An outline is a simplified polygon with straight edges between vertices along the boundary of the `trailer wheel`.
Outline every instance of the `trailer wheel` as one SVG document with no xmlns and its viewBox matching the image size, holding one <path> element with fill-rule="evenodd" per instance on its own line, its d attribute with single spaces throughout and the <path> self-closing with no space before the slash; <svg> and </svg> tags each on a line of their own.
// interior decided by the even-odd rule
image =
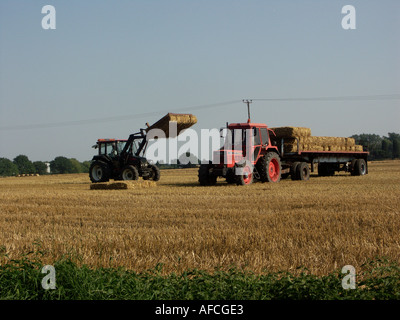
<svg viewBox="0 0 400 320">
<path fill-rule="evenodd" d="M 354 170 L 354 175 L 360 176 L 361 175 L 365 175 L 367 171 L 366 163 L 364 159 L 357 159 L 356 163 L 355 161 L 355 166 L 353 172 Z"/>
<path fill-rule="evenodd" d="M 110 171 L 107 164 L 104 162 L 100 161 L 96 161 L 91 164 L 89 171 L 89 176 L 92 183 L 106 182 L 109 181 L 110 175 Z"/>
<path fill-rule="evenodd" d="M 259 173 L 260 177 L 261 182 L 279 182 L 281 178 L 281 162 L 279 156 L 279 155 L 274 152 L 269 152 L 259 159 L 259 160 L 257 164 L 257 169 Z"/>
<path fill-rule="evenodd" d="M 211 175 L 209 173 L 210 165 L 208 164 L 201 164 L 199 169 L 198 176 L 200 185 L 204 186 L 208 186 L 215 185 L 217 180 L 217 176 Z"/>
<path fill-rule="evenodd" d="M 297 166 L 296 171 L 298 179 L 299 180 L 305 180 L 305 181 L 309 180 L 310 174 L 310 169 L 308 163 L 304 162 L 302 162 Z"/>
<path fill-rule="evenodd" d="M 132 165 L 128 165 L 123 168 L 121 175 L 122 180 L 138 180 L 139 176 L 139 175 L 138 171 L 136 167 Z"/>
<path fill-rule="evenodd" d="M 291 179 L 294 180 L 299 180 L 297 173 L 297 167 L 299 166 L 300 162 L 294 162 L 291 167 L 290 170 Z"/>
</svg>

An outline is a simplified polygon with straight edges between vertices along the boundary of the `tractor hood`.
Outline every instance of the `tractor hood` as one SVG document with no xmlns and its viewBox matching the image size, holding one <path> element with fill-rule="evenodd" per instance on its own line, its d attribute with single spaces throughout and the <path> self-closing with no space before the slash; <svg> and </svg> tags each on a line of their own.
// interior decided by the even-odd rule
<svg viewBox="0 0 400 320">
<path fill-rule="evenodd" d="M 225 165 L 228 167 L 233 167 L 235 163 L 240 162 L 243 158 L 243 154 L 242 150 L 237 150 L 221 149 L 213 152 L 213 164 L 216 164 Z"/>
</svg>

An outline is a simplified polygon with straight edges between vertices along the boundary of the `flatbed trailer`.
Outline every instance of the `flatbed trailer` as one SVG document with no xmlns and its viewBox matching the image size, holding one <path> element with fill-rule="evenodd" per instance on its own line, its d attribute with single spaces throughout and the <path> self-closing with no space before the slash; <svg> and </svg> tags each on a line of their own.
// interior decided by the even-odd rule
<svg viewBox="0 0 400 320">
<path fill-rule="evenodd" d="M 248 123 L 234 123 L 227 125 L 229 134 L 226 139 L 229 143 L 220 149 L 213 152 L 213 161 L 201 164 L 198 175 L 200 184 L 204 186 L 217 184 L 217 177 L 224 177 L 227 183 L 235 183 L 239 185 L 249 185 L 255 180 L 263 182 L 277 182 L 290 176 L 292 180 L 309 180 L 310 172 L 314 172 L 317 165 L 319 176 L 331 176 L 340 171 L 349 172 L 354 176 L 368 174 L 368 152 L 362 151 L 332 151 L 302 150 L 297 137 L 297 152 L 284 152 L 285 139 L 277 139 L 275 133 L 264 124 L 260 123 Z M 236 138 L 234 132 L 242 133 Z"/>
<path fill-rule="evenodd" d="M 368 158 L 369 152 L 343 151 L 303 151 L 284 153 L 282 147 L 280 152 L 282 171 L 282 178 L 286 178 L 290 174 L 293 180 L 307 180 L 309 175 L 304 167 L 300 170 L 299 166 L 303 163 L 309 164 L 309 171 L 314 172 L 316 164 L 318 167 L 318 176 L 331 176 L 340 171 L 349 172 L 353 175 L 363 175 L 368 174 Z"/>
</svg>

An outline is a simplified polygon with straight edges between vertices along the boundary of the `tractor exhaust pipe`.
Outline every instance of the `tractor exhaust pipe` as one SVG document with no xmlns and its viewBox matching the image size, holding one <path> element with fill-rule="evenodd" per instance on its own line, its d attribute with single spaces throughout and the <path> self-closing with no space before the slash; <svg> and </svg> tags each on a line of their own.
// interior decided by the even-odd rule
<svg viewBox="0 0 400 320">
<path fill-rule="evenodd" d="M 243 103 L 246 103 L 247 104 L 248 114 L 248 121 L 246 122 L 250 123 L 251 122 L 250 113 L 250 103 L 252 103 L 252 100 L 243 100 L 242 99 Z"/>
</svg>

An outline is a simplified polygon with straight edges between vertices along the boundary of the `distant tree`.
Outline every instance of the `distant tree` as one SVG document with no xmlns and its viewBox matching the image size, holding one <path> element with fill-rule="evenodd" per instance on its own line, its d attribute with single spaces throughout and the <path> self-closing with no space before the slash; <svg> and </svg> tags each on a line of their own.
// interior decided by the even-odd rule
<svg viewBox="0 0 400 320">
<path fill-rule="evenodd" d="M 382 149 L 381 148 L 382 141 L 382 137 L 376 134 L 361 134 L 357 135 L 354 135 L 351 137 L 355 138 L 357 144 L 365 146 L 369 151 Z"/>
<path fill-rule="evenodd" d="M 73 173 L 74 169 L 74 167 L 72 163 L 68 158 L 62 156 L 58 156 L 60 157 L 57 157 L 52 161 L 50 163 L 51 172 L 56 174 Z"/>
<path fill-rule="evenodd" d="M 394 140 L 393 141 L 393 150 L 392 157 L 395 158 L 400 158 L 400 139 L 396 139 Z"/>
<path fill-rule="evenodd" d="M 71 161 L 72 167 L 72 172 L 69 173 L 81 173 L 83 172 L 81 163 L 76 159 L 74 158 L 69 159 L 70 163 Z"/>
<path fill-rule="evenodd" d="M 47 173 L 47 166 L 45 162 L 39 161 L 35 161 L 34 163 L 33 161 L 34 168 L 35 166 L 36 173 L 41 174 L 39 175 L 43 175 Z"/>
<path fill-rule="evenodd" d="M 88 173 L 89 171 L 89 170 L 91 163 L 90 161 L 83 161 L 81 164 L 83 174 L 84 173 Z"/>
<path fill-rule="evenodd" d="M 19 174 L 18 168 L 17 165 L 10 160 L 5 158 L 0 158 L 0 176 L 13 176 Z"/>
<path fill-rule="evenodd" d="M 384 158 L 388 158 L 391 157 L 391 150 L 392 142 L 388 139 L 384 137 L 382 140 L 382 155 Z"/>
<path fill-rule="evenodd" d="M 388 133 L 388 138 L 392 141 L 396 140 L 400 140 L 400 134 L 391 132 L 392 133 Z"/>
<path fill-rule="evenodd" d="M 13 161 L 14 163 L 18 168 L 19 173 L 24 174 L 31 174 L 36 173 L 36 170 L 33 164 L 26 155 L 17 155 L 19 156 L 15 157 Z"/>
</svg>

